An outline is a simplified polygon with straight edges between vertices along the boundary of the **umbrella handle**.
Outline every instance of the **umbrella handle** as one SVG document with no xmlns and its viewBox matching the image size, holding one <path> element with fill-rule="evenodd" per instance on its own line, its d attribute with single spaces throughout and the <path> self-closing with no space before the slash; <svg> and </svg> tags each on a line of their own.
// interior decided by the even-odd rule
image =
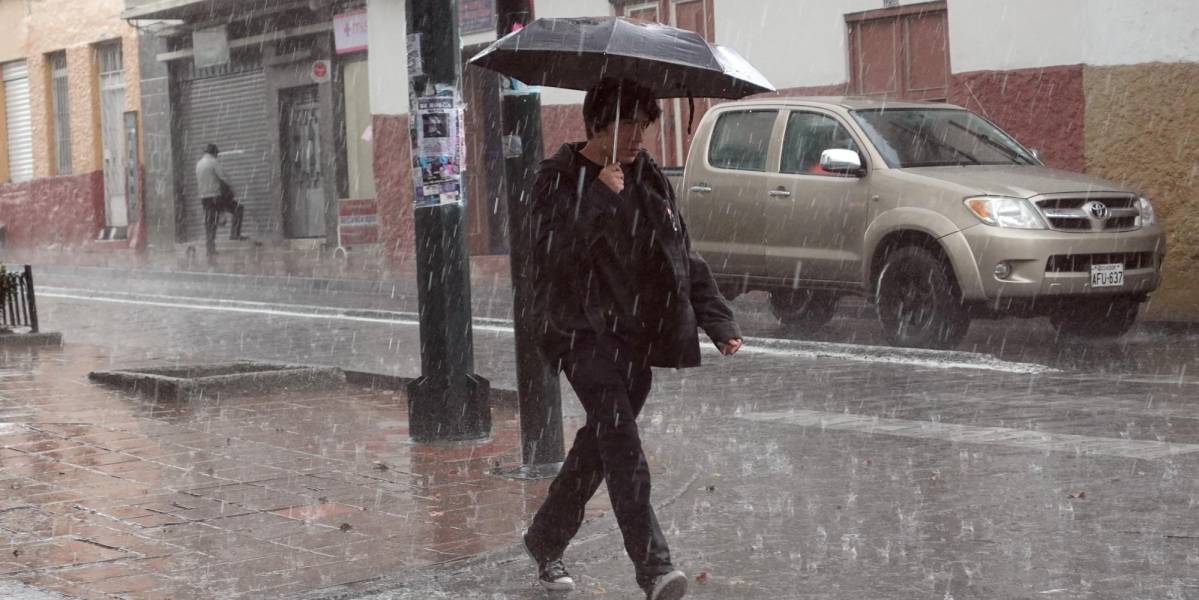
<svg viewBox="0 0 1199 600">
<path fill-rule="evenodd" d="M 617 163 L 617 152 L 619 140 L 619 129 L 621 118 L 621 96 L 623 88 L 623 85 L 618 85 L 618 91 L 616 113 L 613 132 L 612 147 L 612 163 Z"/>
</svg>

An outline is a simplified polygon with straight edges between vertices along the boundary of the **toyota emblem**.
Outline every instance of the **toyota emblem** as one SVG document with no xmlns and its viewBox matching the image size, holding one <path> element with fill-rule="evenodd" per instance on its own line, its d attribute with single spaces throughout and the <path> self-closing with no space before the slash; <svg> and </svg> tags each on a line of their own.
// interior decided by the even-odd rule
<svg viewBox="0 0 1199 600">
<path fill-rule="evenodd" d="M 1085 211 L 1096 219 L 1101 220 L 1106 219 L 1109 213 L 1107 206 L 1101 202 L 1095 201 L 1091 201 L 1085 207 Z"/>
</svg>

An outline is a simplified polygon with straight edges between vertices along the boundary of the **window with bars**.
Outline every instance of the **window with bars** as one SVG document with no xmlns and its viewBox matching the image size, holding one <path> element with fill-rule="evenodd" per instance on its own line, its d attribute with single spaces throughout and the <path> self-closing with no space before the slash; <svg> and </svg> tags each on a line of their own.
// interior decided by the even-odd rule
<svg viewBox="0 0 1199 600">
<path fill-rule="evenodd" d="M 65 52 L 57 52 L 49 55 L 47 60 L 51 78 L 51 93 L 53 128 L 53 137 L 55 157 L 55 174 L 64 175 L 72 173 L 70 121 L 68 73 Z"/>
</svg>

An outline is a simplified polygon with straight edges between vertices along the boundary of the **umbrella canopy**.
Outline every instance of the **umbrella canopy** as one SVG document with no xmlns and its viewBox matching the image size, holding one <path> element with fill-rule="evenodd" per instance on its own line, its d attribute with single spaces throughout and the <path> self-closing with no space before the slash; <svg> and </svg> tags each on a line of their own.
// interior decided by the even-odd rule
<svg viewBox="0 0 1199 600">
<path fill-rule="evenodd" d="M 471 59 L 469 63 L 513 77 L 527 84 L 585 90 L 604 77 L 632 80 L 652 90 L 658 98 L 695 97 L 739 98 L 775 89 L 763 75 L 732 49 L 710 44 L 696 33 L 661 24 L 618 17 L 537 19 L 522 29 L 500 39 Z"/>
</svg>

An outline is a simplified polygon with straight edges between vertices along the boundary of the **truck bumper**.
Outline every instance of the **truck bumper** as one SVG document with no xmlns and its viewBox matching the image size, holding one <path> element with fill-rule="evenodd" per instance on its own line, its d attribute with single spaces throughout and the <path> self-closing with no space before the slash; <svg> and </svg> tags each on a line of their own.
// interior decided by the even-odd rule
<svg viewBox="0 0 1199 600">
<path fill-rule="evenodd" d="M 1166 252 L 1164 235 L 1159 227 L 1154 226 L 1132 231 L 1099 234 L 1007 229 L 977 225 L 942 238 L 942 243 L 952 260 L 964 300 L 999 305 L 1004 301 L 1073 296 L 1142 296 L 1156 289 L 1160 283 L 1160 267 Z M 1124 285 L 1107 287 L 1093 287 L 1091 281 L 1091 265 L 1115 263 L 1124 264 Z M 994 271 L 1002 262 L 1010 268 L 1010 274 L 1002 279 Z"/>
</svg>

